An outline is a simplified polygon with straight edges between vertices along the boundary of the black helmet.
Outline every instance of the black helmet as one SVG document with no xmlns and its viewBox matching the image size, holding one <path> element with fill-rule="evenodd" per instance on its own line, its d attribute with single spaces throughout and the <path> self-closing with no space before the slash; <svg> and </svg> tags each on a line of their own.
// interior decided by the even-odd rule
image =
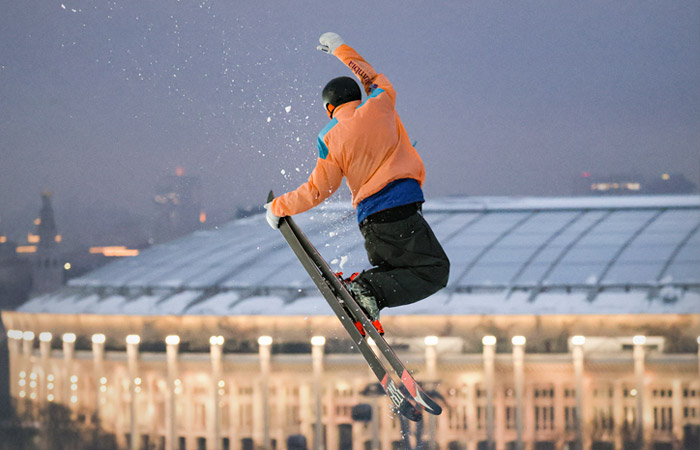
<svg viewBox="0 0 700 450">
<path fill-rule="evenodd" d="M 324 103 L 324 107 L 328 113 L 330 117 L 332 117 L 332 113 L 335 108 L 345 103 L 356 100 L 361 100 L 361 91 L 359 86 L 356 81 L 352 78 L 344 76 L 333 79 L 327 83 L 322 92 L 322 98 Z"/>
</svg>

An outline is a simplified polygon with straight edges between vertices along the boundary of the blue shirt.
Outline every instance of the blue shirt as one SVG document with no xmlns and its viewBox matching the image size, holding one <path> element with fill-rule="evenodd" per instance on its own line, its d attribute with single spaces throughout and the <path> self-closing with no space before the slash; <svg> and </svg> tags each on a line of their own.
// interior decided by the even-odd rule
<svg viewBox="0 0 700 450">
<path fill-rule="evenodd" d="M 417 202 L 424 202 L 424 198 L 422 190 L 418 181 L 414 179 L 406 178 L 394 181 L 390 183 L 378 192 L 360 202 L 357 207 L 357 218 L 359 223 L 370 215 L 380 211 Z"/>
</svg>

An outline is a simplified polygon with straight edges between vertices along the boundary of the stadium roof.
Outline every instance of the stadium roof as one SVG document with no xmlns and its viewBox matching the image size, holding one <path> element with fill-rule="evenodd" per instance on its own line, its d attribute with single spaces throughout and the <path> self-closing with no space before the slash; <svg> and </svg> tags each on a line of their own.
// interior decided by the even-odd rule
<svg viewBox="0 0 700 450">
<path fill-rule="evenodd" d="M 545 198 L 492 198 L 458 197 L 429 202 L 424 207 L 425 215 L 451 259 L 451 274 L 448 288 L 417 304 L 382 311 L 386 315 L 421 314 L 439 315 L 536 314 L 700 314 L 700 196 L 635 197 Z M 199 231 L 183 238 L 148 249 L 136 257 L 119 260 L 75 280 L 57 292 L 33 298 L 18 309 L 23 312 L 152 315 L 328 315 L 333 314 L 280 235 L 269 228 L 263 215 L 233 221 L 213 231 Z M 330 203 L 297 217 L 296 221 L 335 269 L 348 273 L 369 268 L 354 213 L 344 205 Z"/>
</svg>

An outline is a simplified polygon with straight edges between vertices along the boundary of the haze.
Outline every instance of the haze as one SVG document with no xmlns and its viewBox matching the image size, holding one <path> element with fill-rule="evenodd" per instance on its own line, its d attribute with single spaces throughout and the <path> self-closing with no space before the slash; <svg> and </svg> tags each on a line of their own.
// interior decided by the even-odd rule
<svg viewBox="0 0 700 450">
<path fill-rule="evenodd" d="M 269 189 L 281 192 L 304 182 L 316 159 L 315 136 L 327 121 L 320 102 L 320 90 L 329 78 L 350 73 L 338 60 L 315 50 L 320 33 L 334 30 L 393 82 L 398 92 L 398 110 L 427 167 L 427 198 L 449 195 L 569 195 L 575 178 L 584 171 L 595 173 L 633 173 L 653 177 L 665 172 L 682 173 L 694 183 L 700 182 L 700 4 L 696 1 L 652 2 L 623 1 L 607 2 L 548 1 L 358 2 L 105 1 L 27 0 L 3 3 L 0 18 L 0 227 L 29 226 L 40 206 L 39 192 L 52 190 L 60 228 L 96 224 L 150 213 L 156 180 L 180 167 L 201 179 L 204 209 L 224 212 L 263 202 Z"/>
</svg>

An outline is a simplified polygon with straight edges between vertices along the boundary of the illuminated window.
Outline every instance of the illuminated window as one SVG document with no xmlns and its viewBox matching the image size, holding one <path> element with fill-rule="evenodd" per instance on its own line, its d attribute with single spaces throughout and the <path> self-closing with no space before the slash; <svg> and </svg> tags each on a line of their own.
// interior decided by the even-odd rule
<svg viewBox="0 0 700 450">
<path fill-rule="evenodd" d="M 139 250 L 135 249 L 129 249 L 124 246 L 107 246 L 105 247 L 92 247 L 88 250 L 92 254 L 101 254 L 107 257 L 127 257 L 136 256 L 139 254 Z"/>
</svg>

